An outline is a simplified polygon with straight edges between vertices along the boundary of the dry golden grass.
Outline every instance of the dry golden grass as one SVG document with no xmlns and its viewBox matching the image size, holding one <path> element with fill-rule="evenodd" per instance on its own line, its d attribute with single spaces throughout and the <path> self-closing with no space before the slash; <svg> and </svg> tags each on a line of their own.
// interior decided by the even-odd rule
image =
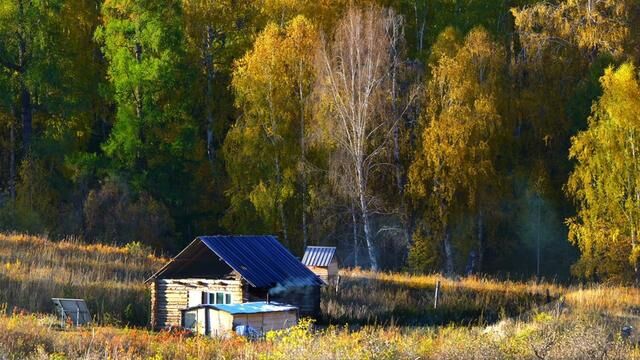
<svg viewBox="0 0 640 360">
<path fill-rule="evenodd" d="M 630 313 L 640 315 L 640 288 L 598 285 L 583 289 L 579 288 L 572 288 L 567 291 L 565 297 L 567 304 L 579 309 L 605 312 L 613 314 L 623 314 Z"/>
<path fill-rule="evenodd" d="M 143 324 L 147 310 L 147 290 L 143 282 L 149 275 L 163 264 L 165 260 L 145 253 L 139 247 L 116 247 L 98 244 L 88 245 L 72 239 L 58 242 L 54 242 L 41 237 L 15 234 L 0 234 L 0 304 L 6 304 L 9 312 L 16 308 L 34 312 L 47 312 L 51 310 L 51 297 L 85 298 L 99 320 L 121 320 L 125 309 L 131 303 L 129 315 L 136 318 L 127 320 Z"/>
<path fill-rule="evenodd" d="M 491 323 L 506 317 L 530 316 L 535 309 L 555 307 L 560 303 L 562 307 L 569 307 L 575 311 L 605 312 L 614 315 L 640 315 L 640 288 L 605 285 L 595 285 L 585 288 L 574 286 L 563 286 L 555 283 L 535 282 L 500 281 L 489 278 L 472 276 L 453 279 L 438 274 L 420 275 L 401 273 L 378 273 L 357 269 L 341 271 L 340 291 L 336 293 L 333 289 L 326 289 L 323 295 L 322 308 L 325 322 L 330 323 L 405 325 L 482 324 Z M 441 284 L 440 299 L 438 309 L 433 309 L 435 285 L 439 280 Z"/>
<path fill-rule="evenodd" d="M 120 324 L 127 306 L 134 305 L 138 322 L 142 324 L 147 320 L 148 294 L 143 281 L 166 260 L 146 254 L 137 247 L 122 248 L 100 245 L 85 245 L 73 240 L 54 242 L 38 237 L 0 233 L 0 359 L 214 359 L 218 358 L 265 359 L 286 359 L 303 357 L 307 359 L 539 359 L 595 358 L 612 359 L 640 359 L 638 331 L 628 339 L 621 336 L 621 328 L 629 324 L 640 330 L 640 289 L 600 285 L 584 288 L 568 287 L 547 283 L 501 281 L 478 277 L 451 279 L 436 275 L 417 275 L 394 273 L 376 273 L 360 270 L 342 270 L 339 293 L 330 288 L 324 289 L 322 304 L 324 322 L 338 325 L 315 330 L 306 323 L 288 331 L 269 334 L 266 341 L 249 342 L 234 336 L 227 339 L 213 339 L 110 326 L 104 324 Z M 58 329 L 54 317 L 42 314 L 50 311 L 50 298 L 59 296 L 86 298 L 91 310 L 98 315 L 98 325 L 82 329 Z M 437 281 L 441 282 L 441 297 L 438 309 L 433 310 L 433 291 Z M 553 302 L 547 305 L 547 290 Z M 11 311 L 14 307 L 28 311 Z"/>
<path fill-rule="evenodd" d="M 322 303 L 323 321 L 329 323 L 421 325 L 438 325 L 450 323 L 467 324 L 481 324 L 487 322 L 494 322 L 505 316 L 516 316 L 557 298 L 567 290 L 556 284 L 528 282 L 500 281 L 479 277 L 468 277 L 452 279 L 435 274 L 431 275 L 417 275 L 398 273 L 377 273 L 357 269 L 355 270 L 343 270 L 341 274 L 340 291 L 336 293 L 333 289 L 325 289 Z M 441 284 L 438 309 L 433 309 L 435 285 L 439 280 Z"/>
<path fill-rule="evenodd" d="M 618 336 L 619 324 L 594 316 L 554 316 L 541 314 L 529 321 L 505 321 L 490 327 L 472 327 L 409 328 L 367 326 L 353 332 L 341 326 L 314 330 L 306 320 L 292 329 L 269 333 L 264 341 L 248 341 L 231 334 L 228 338 L 189 337 L 184 334 L 156 333 L 144 330 L 101 327 L 67 330 L 60 330 L 50 324 L 56 321 L 47 316 L 25 315 L 0 316 L 0 357 L 8 359 L 125 359 L 247 359 L 276 360 L 295 359 L 318 360 L 345 359 L 544 359 L 640 359 L 640 350 L 636 344 L 637 339 L 625 339 Z"/>
<path fill-rule="evenodd" d="M 357 278 L 364 278 L 393 283 L 414 288 L 433 288 L 439 280 L 443 288 L 456 289 L 462 289 L 476 291 L 488 291 L 499 292 L 507 294 L 545 294 L 548 289 L 552 296 L 556 296 L 566 289 L 556 284 L 548 283 L 537 283 L 534 281 L 527 282 L 505 281 L 500 281 L 490 278 L 474 276 L 463 277 L 455 279 L 445 277 L 440 274 L 417 275 L 404 273 L 374 272 L 357 269 L 352 270 L 343 270 L 342 274 L 348 277 Z"/>
</svg>

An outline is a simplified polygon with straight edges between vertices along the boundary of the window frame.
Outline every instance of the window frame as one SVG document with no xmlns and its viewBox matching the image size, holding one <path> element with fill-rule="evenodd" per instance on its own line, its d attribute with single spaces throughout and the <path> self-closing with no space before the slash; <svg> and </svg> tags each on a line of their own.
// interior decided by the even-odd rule
<svg viewBox="0 0 640 360">
<path fill-rule="evenodd" d="M 231 304 L 232 302 L 232 295 L 230 292 L 226 291 L 206 291 L 206 300 L 207 300 L 206 304 L 210 305 L 227 304 Z M 219 297 L 221 297 L 222 302 L 218 302 Z"/>
</svg>

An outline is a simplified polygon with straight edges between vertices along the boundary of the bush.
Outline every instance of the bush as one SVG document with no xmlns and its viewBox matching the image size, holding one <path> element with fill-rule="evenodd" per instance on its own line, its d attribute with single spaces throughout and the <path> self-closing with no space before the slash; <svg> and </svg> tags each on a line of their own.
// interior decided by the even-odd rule
<svg viewBox="0 0 640 360">
<path fill-rule="evenodd" d="M 167 249 L 171 248 L 174 225 L 168 210 L 162 203 L 154 199 L 148 194 L 143 192 L 134 197 L 125 184 L 114 181 L 108 181 L 98 190 L 92 190 L 87 197 L 84 205 L 85 223 L 86 227 L 85 238 L 94 241 L 122 245 L 135 242 L 159 249 Z"/>
</svg>

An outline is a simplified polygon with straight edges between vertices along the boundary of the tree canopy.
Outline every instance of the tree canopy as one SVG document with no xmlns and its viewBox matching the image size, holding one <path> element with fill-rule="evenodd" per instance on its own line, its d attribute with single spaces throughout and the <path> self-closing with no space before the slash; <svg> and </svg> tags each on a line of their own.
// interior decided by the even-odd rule
<svg viewBox="0 0 640 360">
<path fill-rule="evenodd" d="M 636 151 L 640 91 L 638 81 L 640 5 L 636 0 L 481 1 L 419 0 L 262 0 L 256 1 L 152 0 L 7 0 L 0 5 L 0 230 L 45 233 L 56 239 L 74 235 L 88 242 L 125 243 L 137 241 L 172 255 L 199 234 L 274 234 L 299 257 L 308 245 L 334 245 L 343 265 L 424 272 L 510 274 L 525 276 L 639 281 L 639 196 Z"/>
</svg>

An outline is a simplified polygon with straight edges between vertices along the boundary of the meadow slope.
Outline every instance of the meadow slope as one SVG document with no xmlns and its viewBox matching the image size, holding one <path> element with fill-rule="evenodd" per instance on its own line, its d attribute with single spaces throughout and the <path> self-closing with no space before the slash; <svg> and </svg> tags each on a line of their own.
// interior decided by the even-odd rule
<svg viewBox="0 0 640 360">
<path fill-rule="evenodd" d="M 621 330 L 629 325 L 640 330 L 640 290 L 636 288 L 599 286 L 577 288 L 545 283 L 501 281 L 478 277 L 448 279 L 438 275 L 417 275 L 349 270 L 342 271 L 339 291 L 331 288 L 324 289 L 322 304 L 323 316 L 316 325 L 304 321 L 296 328 L 268 335 L 264 341 L 250 341 L 234 336 L 222 340 L 195 337 L 183 332 L 153 332 L 133 325 L 146 323 L 148 300 L 143 280 L 166 260 L 147 253 L 136 245 L 121 248 L 99 245 L 87 245 L 74 241 L 53 242 L 43 238 L 16 234 L 0 235 L 0 359 L 150 359 L 213 359 L 217 358 L 282 359 L 302 358 L 311 359 L 541 359 L 640 359 L 639 339 L 636 329 L 628 335 Z M 84 297 L 97 318 L 94 325 L 81 329 L 60 329 L 50 313 L 49 299 L 54 296 Z M 438 309 L 433 310 L 433 289 L 438 280 L 442 285 L 442 296 Z"/>
<path fill-rule="evenodd" d="M 0 234 L 0 304 L 4 304 L 9 312 L 16 310 L 24 310 L 30 312 L 48 312 L 52 310 L 51 297 L 84 298 L 100 323 L 108 322 L 119 323 L 123 321 L 139 325 L 145 324 L 148 313 L 148 299 L 147 288 L 142 282 L 164 263 L 164 259 L 151 255 L 138 245 L 119 247 L 96 244 L 87 245 L 73 239 L 56 242 L 40 237 L 17 234 Z"/>
</svg>

